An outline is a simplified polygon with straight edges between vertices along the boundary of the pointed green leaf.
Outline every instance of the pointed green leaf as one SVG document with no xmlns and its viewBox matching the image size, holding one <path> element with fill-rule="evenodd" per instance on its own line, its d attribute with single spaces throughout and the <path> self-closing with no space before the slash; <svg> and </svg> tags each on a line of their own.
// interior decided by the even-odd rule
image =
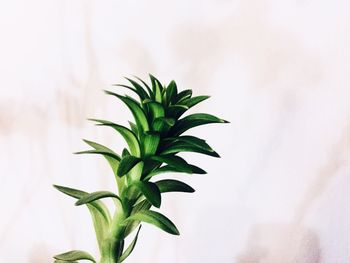
<svg viewBox="0 0 350 263">
<path fill-rule="evenodd" d="M 154 99 L 154 95 L 151 89 L 145 81 L 144 81 L 140 78 L 136 76 L 133 76 L 137 79 L 144 85 L 148 92 L 150 98 L 153 99 Z"/>
<path fill-rule="evenodd" d="M 141 139 L 141 144 L 143 148 L 143 156 L 147 157 L 155 154 L 160 141 L 160 137 L 159 133 L 152 132 L 148 132 L 144 134 L 143 135 Z"/>
<path fill-rule="evenodd" d="M 149 98 L 149 96 L 142 86 L 135 81 L 131 79 L 127 78 L 126 78 L 133 86 L 136 90 L 141 100 L 143 100 L 147 98 Z"/>
<path fill-rule="evenodd" d="M 132 215 L 125 220 L 125 222 L 134 221 L 140 221 L 155 225 L 156 226 L 168 233 L 175 235 L 179 235 L 179 232 L 175 225 L 166 217 L 163 215 L 159 213 L 154 211 L 149 210 L 147 211 L 141 211 Z"/>
<path fill-rule="evenodd" d="M 227 123 L 227 121 L 218 118 L 212 115 L 203 113 L 195 113 L 197 114 L 192 114 L 187 116 L 182 119 L 181 119 L 173 126 L 171 130 L 171 134 L 173 134 L 173 136 L 177 136 L 190 129 L 197 126 L 213 123 Z"/>
<path fill-rule="evenodd" d="M 160 191 L 155 183 L 139 181 L 140 182 L 135 182 L 132 186 L 136 187 L 146 198 L 152 205 L 158 208 L 160 207 L 161 203 L 161 196 Z"/>
<path fill-rule="evenodd" d="M 122 152 L 122 158 L 124 158 L 126 156 L 131 155 L 127 148 L 124 148 Z"/>
<path fill-rule="evenodd" d="M 190 108 L 203 101 L 211 97 L 209 96 L 197 96 L 195 97 L 189 98 L 181 101 L 181 104 L 185 105 L 189 108 Z"/>
<path fill-rule="evenodd" d="M 112 150 L 108 148 L 107 147 L 92 141 L 86 140 L 84 139 L 83 141 L 92 147 L 96 150 L 96 152 L 92 152 L 90 153 L 102 154 L 106 160 L 107 160 L 115 175 L 118 167 L 119 166 L 120 156 L 117 154 Z M 89 153 L 87 152 L 79 152 L 76 154 L 85 153 Z"/>
<path fill-rule="evenodd" d="M 75 203 L 77 206 L 93 202 L 93 201 L 98 200 L 104 198 L 110 197 L 115 198 L 121 203 L 121 200 L 118 195 L 108 191 L 97 191 L 86 195 L 81 198 Z"/>
<path fill-rule="evenodd" d="M 127 143 L 129 147 L 132 154 L 138 157 L 140 156 L 140 147 L 139 142 L 135 134 L 129 129 L 121 125 L 119 125 L 109 121 L 97 119 L 88 119 L 99 123 L 98 125 L 111 127 L 120 133 L 123 137 Z"/>
<path fill-rule="evenodd" d="M 111 86 L 114 86 L 123 87 L 128 89 L 132 91 L 137 94 L 140 98 L 142 100 L 146 98 L 142 96 L 144 95 L 143 94 L 139 92 L 139 91 L 134 88 L 127 85 L 121 84 L 114 84 Z"/>
<path fill-rule="evenodd" d="M 68 252 L 54 256 L 55 259 L 60 260 L 68 261 L 83 260 L 88 260 L 94 262 L 96 262 L 94 258 L 88 253 L 84 251 L 78 250 L 73 250 Z"/>
<path fill-rule="evenodd" d="M 184 90 L 178 93 L 178 95 L 177 95 L 175 103 L 181 103 L 181 101 L 191 97 L 192 95 L 192 90 L 188 89 L 186 90 Z"/>
<path fill-rule="evenodd" d="M 161 180 L 157 182 L 156 183 L 161 193 L 172 192 L 181 192 L 192 193 L 196 191 L 192 188 L 192 187 L 185 183 L 177 180 L 167 179 L 163 180 Z"/>
<path fill-rule="evenodd" d="M 159 80 L 153 76 L 154 75 L 149 74 L 152 84 L 152 89 L 155 96 L 155 100 L 160 103 L 162 103 L 162 93 L 163 87 Z"/>
<path fill-rule="evenodd" d="M 134 122 L 128 121 L 130 128 L 135 135 L 137 135 L 139 132 L 137 128 L 136 124 L 132 123 Z"/>
<path fill-rule="evenodd" d="M 188 173 L 192 173 L 192 169 L 190 168 L 188 163 L 182 158 L 178 156 L 172 155 L 161 155 L 159 156 L 152 156 L 151 159 L 157 161 L 168 164 L 169 165 L 175 167 L 180 171 Z"/>
<path fill-rule="evenodd" d="M 120 95 L 109 91 L 105 91 L 107 94 L 115 96 L 124 102 L 131 111 L 134 117 L 139 130 L 146 131 L 150 130 L 149 129 L 148 121 L 144 112 L 138 103 L 137 103 L 133 100 L 127 97 L 120 96 Z"/>
<path fill-rule="evenodd" d="M 202 169 L 196 166 L 189 164 L 188 165 L 188 169 L 185 171 L 177 168 L 173 166 L 167 165 L 157 168 L 145 176 L 143 180 L 148 180 L 152 177 L 159 174 L 171 172 L 179 173 L 198 174 L 206 174 L 206 172 Z"/>
<path fill-rule="evenodd" d="M 176 102 L 177 94 L 177 86 L 174 80 L 172 80 L 168 86 L 166 90 L 166 100 L 168 105 L 170 104 L 174 104 Z"/>
<path fill-rule="evenodd" d="M 76 154 L 100 154 L 106 157 L 109 157 L 117 161 L 120 161 L 121 159 L 122 158 L 118 155 L 117 154 L 106 151 L 94 150 L 87 150 L 85 151 L 81 151 L 73 153 Z"/>
<path fill-rule="evenodd" d="M 134 157 L 136 156 L 128 155 L 124 157 L 123 158 L 120 163 L 117 171 L 117 175 L 120 177 L 121 177 L 126 174 L 137 164 L 141 161 L 140 158 Z"/>
<path fill-rule="evenodd" d="M 215 157 L 221 157 L 214 151 L 203 150 L 202 148 L 198 147 L 195 145 L 182 141 L 177 141 L 166 147 L 165 148 L 164 150 L 160 151 L 160 154 L 164 155 L 167 154 L 172 154 L 182 152 L 194 152 L 203 154 Z"/>
<path fill-rule="evenodd" d="M 118 263 L 121 263 L 122 262 L 131 254 L 135 247 L 138 237 L 141 227 L 141 224 L 140 227 L 139 227 L 135 236 L 133 240 L 128 247 L 121 256 L 118 261 Z"/>
</svg>

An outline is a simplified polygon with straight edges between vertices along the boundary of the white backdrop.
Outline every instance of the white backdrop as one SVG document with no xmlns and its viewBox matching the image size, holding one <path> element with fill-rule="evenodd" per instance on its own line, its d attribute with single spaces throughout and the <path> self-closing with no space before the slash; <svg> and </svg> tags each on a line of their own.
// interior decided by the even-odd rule
<svg viewBox="0 0 350 263">
<path fill-rule="evenodd" d="M 84 207 L 74 208 L 74 200 L 54 190 L 51 185 L 55 183 L 92 191 L 114 188 L 113 178 L 104 160 L 95 156 L 74 156 L 72 152 L 86 149 L 81 137 L 114 146 L 120 152 L 124 142 L 110 130 L 95 127 L 85 120 L 90 116 L 125 123 L 131 116 L 120 102 L 103 94 L 102 89 L 111 88 L 110 84 L 123 81 L 122 76 L 138 75 L 144 79 L 149 71 L 165 82 L 175 79 L 181 89 L 192 88 L 195 94 L 207 94 L 213 97 L 191 112 L 209 112 L 231 121 L 229 125 L 216 125 L 197 128 L 194 133 L 204 138 L 222 155 L 221 159 L 191 155 L 191 161 L 206 169 L 208 176 L 181 176 L 197 190 L 193 195 L 170 194 L 164 197 L 162 211 L 176 223 L 181 232 L 181 237 L 173 237 L 149 225 L 144 225 L 136 249 L 127 262 L 178 263 L 346 263 L 350 261 L 350 176 L 350 94 L 349 85 L 350 31 L 349 2 L 344 0 L 219 0 L 167 1 L 105 0 L 99 1 L 77 0 L 15 0 L 0 2 L 0 164 L 1 170 L 0 263 L 52 263 L 52 255 L 72 249 L 81 249 L 97 254 L 97 248 L 88 212 Z"/>
</svg>

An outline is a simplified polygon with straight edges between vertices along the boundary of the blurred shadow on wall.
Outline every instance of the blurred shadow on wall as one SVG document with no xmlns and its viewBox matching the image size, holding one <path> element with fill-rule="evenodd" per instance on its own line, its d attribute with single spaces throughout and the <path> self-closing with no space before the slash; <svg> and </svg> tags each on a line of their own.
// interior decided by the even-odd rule
<svg viewBox="0 0 350 263">
<path fill-rule="evenodd" d="M 311 229 L 295 224 L 280 224 L 278 223 L 274 224 L 260 224 L 255 226 L 252 230 L 247 242 L 246 249 L 234 262 L 241 263 L 321 263 L 321 253 L 318 236 Z"/>
</svg>

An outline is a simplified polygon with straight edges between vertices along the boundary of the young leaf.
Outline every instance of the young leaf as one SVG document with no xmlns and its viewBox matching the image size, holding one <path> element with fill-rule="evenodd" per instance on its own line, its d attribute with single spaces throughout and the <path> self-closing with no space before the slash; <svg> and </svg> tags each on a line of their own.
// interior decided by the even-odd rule
<svg viewBox="0 0 350 263">
<path fill-rule="evenodd" d="M 127 218 L 124 222 L 126 223 L 130 221 L 140 221 L 155 225 L 166 232 L 167 232 L 174 235 L 178 235 L 180 234 L 177 228 L 176 227 L 168 218 L 161 214 L 157 212 L 151 210 L 148 210 L 144 211 L 140 211 L 134 214 Z"/>
<path fill-rule="evenodd" d="M 187 116 L 182 119 L 181 119 L 172 127 L 171 131 L 170 131 L 173 136 L 178 136 L 189 129 L 198 126 L 213 123 L 228 123 L 228 122 L 222 119 L 220 119 L 212 115 L 203 113 L 195 113 L 197 114 L 192 114 Z"/>
<path fill-rule="evenodd" d="M 154 155 L 156 153 L 158 145 L 160 141 L 160 137 L 159 133 L 154 133 L 156 132 L 150 133 L 152 132 L 148 132 L 144 134 L 143 135 L 141 138 L 142 143 L 141 144 L 143 147 L 143 156 L 147 157 L 148 156 Z"/>
<path fill-rule="evenodd" d="M 120 95 L 109 91 L 105 91 L 107 94 L 112 95 L 117 97 L 124 102 L 131 111 L 134 117 L 139 130 L 146 131 L 150 130 L 149 129 L 149 127 L 147 119 L 145 114 L 139 104 L 129 98 L 121 96 Z"/>
<path fill-rule="evenodd" d="M 163 105 L 157 102 L 147 100 L 147 101 L 142 102 L 149 107 L 152 116 L 151 117 L 152 121 L 153 120 L 159 117 L 164 117 L 165 113 L 165 111 Z"/>
<path fill-rule="evenodd" d="M 121 203 L 122 202 L 118 195 L 115 194 L 111 192 L 105 191 L 97 191 L 86 195 L 78 200 L 75 204 L 77 206 L 93 202 L 93 201 L 98 200 L 104 198 L 110 197 L 115 198 Z"/>
<path fill-rule="evenodd" d="M 161 180 L 157 182 L 156 183 L 161 193 L 172 192 L 182 192 L 191 193 L 195 192 L 195 191 L 192 187 L 187 184 L 177 180 L 167 179 L 163 180 Z"/>
<path fill-rule="evenodd" d="M 158 208 L 160 207 L 161 203 L 161 196 L 160 191 L 156 184 L 151 182 L 146 182 L 141 181 L 137 182 L 134 182 L 132 186 L 136 187 L 146 198 L 152 205 Z"/>
<path fill-rule="evenodd" d="M 117 171 L 117 175 L 120 177 L 121 177 L 126 174 L 137 164 L 141 161 L 140 158 L 134 157 L 136 156 L 128 155 L 124 157 L 123 158 L 120 163 Z"/>
<path fill-rule="evenodd" d="M 133 251 L 137 241 L 138 237 L 141 227 L 141 224 L 140 227 L 139 227 L 135 236 L 133 240 L 128 247 L 123 253 L 119 259 L 118 262 L 119 263 L 123 262 L 132 252 Z"/>
<path fill-rule="evenodd" d="M 125 127 L 121 125 L 119 125 L 109 121 L 97 119 L 88 119 L 99 123 L 98 125 L 111 127 L 120 133 L 123 137 L 127 143 L 129 147 L 132 154 L 138 157 L 140 156 L 140 147 L 139 142 L 136 136 L 132 131 Z"/>
<path fill-rule="evenodd" d="M 87 260 L 91 261 L 95 263 L 96 262 L 94 258 L 88 253 L 84 251 L 78 250 L 75 250 L 54 256 L 55 259 L 59 260 L 68 261 L 83 260 Z"/>
</svg>

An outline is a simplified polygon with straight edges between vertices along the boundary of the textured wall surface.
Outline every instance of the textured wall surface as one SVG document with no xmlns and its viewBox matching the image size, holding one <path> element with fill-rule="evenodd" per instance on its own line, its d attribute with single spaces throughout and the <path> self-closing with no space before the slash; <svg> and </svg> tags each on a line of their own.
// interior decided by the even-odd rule
<svg viewBox="0 0 350 263">
<path fill-rule="evenodd" d="M 1 170 L 0 263 L 52 263 L 51 255 L 73 249 L 80 249 L 96 253 L 97 249 L 88 212 L 84 207 L 74 208 L 73 200 L 55 191 L 51 185 L 55 183 L 92 191 L 115 188 L 111 172 L 103 160 L 95 156 L 76 156 L 70 153 L 86 148 L 80 138 L 86 138 L 110 145 L 120 152 L 124 145 L 122 140 L 110 130 L 92 126 L 85 118 L 96 117 L 123 123 L 132 117 L 120 102 L 103 94 L 101 90 L 133 74 L 145 78 L 150 71 L 165 82 L 176 79 L 180 88 L 192 88 L 196 94 L 210 94 L 212 98 L 191 111 L 207 111 L 229 120 L 232 124 L 196 128 L 195 133 L 204 138 L 221 154 L 222 159 L 191 155 L 193 162 L 208 170 L 208 176 L 181 176 L 197 190 L 194 195 L 168 194 L 161 208 L 178 226 L 182 235 L 175 238 L 147 224 L 143 227 L 137 247 L 128 262 L 180 263 L 350 263 L 350 89 L 350 31 L 349 2 L 344 0 L 221 0 L 135 1 L 105 0 L 99 1 L 77 0 L 15 0 L 0 2 L 0 164 Z"/>
</svg>

